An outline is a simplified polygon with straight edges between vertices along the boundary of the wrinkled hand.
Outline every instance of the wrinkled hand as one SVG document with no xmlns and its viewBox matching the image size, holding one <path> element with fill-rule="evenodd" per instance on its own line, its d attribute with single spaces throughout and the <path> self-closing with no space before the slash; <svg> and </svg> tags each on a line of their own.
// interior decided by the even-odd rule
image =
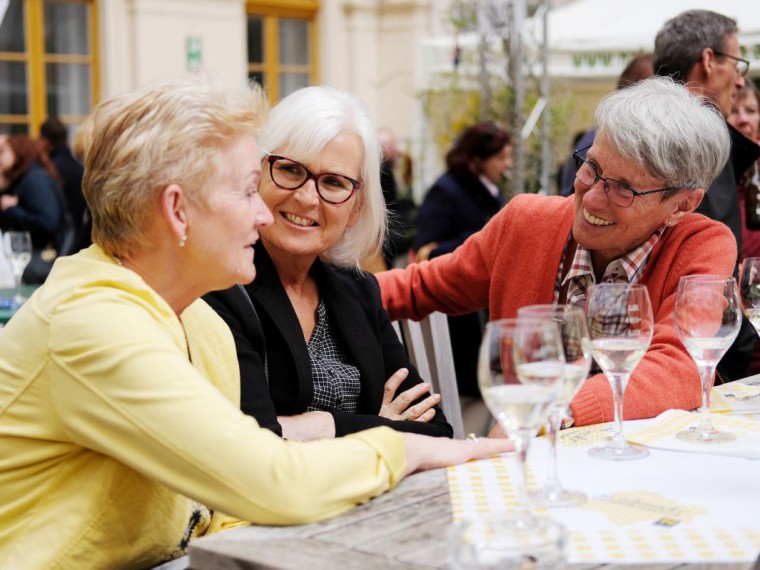
<svg viewBox="0 0 760 570">
<path fill-rule="evenodd" d="M 453 440 L 445 438 L 437 438 L 408 433 L 403 433 L 407 462 L 405 474 L 459 464 L 475 459 L 480 459 L 514 450 L 511 442 L 506 439 L 479 439 L 475 441 L 465 440 Z"/>
<path fill-rule="evenodd" d="M 378 416 L 398 421 L 403 420 L 429 422 L 435 415 L 434 407 L 440 402 L 440 395 L 432 394 L 412 407 L 410 404 L 425 394 L 430 392 L 430 385 L 426 383 L 421 383 L 397 395 L 397 391 L 402 382 L 407 378 L 409 371 L 405 368 L 401 368 L 390 377 L 385 384 L 383 398 Z"/>
</svg>

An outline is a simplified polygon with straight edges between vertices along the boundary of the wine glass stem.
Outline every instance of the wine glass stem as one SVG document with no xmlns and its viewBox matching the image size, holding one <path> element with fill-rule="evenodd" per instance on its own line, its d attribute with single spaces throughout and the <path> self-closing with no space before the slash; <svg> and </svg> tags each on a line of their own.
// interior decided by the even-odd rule
<svg viewBox="0 0 760 570">
<path fill-rule="evenodd" d="M 14 291 L 14 300 L 18 302 L 22 299 L 21 290 L 21 284 L 23 272 L 19 272 L 14 269 L 15 286 Z"/>
<path fill-rule="evenodd" d="M 527 521 L 532 517 L 528 505 L 527 486 L 527 456 L 529 441 L 532 434 L 518 434 L 514 441 L 515 453 L 518 464 L 515 480 L 516 513 L 519 520 Z"/>
<path fill-rule="evenodd" d="M 610 373 L 609 376 L 612 384 L 614 403 L 614 433 L 611 444 L 614 447 L 627 447 L 627 443 L 623 434 L 623 416 L 624 394 L 627 383 L 630 375 L 627 373 Z"/>
<path fill-rule="evenodd" d="M 699 429 L 702 431 L 715 431 L 710 421 L 710 393 L 714 384 L 716 367 L 716 364 L 698 364 L 698 369 L 700 374 L 702 389 L 702 405 L 699 410 L 701 418 Z"/>
<path fill-rule="evenodd" d="M 562 421 L 562 410 L 558 409 L 551 414 L 545 425 L 546 435 L 550 444 L 550 453 L 547 477 L 545 487 L 552 489 L 556 489 L 560 488 L 560 484 L 558 475 L 557 454 L 557 437 Z"/>
</svg>

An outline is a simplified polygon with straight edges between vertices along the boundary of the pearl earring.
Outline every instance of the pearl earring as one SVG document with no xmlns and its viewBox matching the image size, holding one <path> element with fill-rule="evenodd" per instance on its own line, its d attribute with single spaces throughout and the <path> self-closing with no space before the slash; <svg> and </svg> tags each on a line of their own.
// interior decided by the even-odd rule
<svg viewBox="0 0 760 570">
<path fill-rule="evenodd" d="M 179 247 L 185 247 L 187 240 L 187 235 L 185 234 L 180 238 L 179 243 Z"/>
</svg>

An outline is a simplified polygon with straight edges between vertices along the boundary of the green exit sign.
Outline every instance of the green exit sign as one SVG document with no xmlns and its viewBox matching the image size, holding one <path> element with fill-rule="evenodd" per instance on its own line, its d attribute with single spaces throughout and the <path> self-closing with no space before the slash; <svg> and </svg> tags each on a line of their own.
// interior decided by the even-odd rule
<svg viewBox="0 0 760 570">
<path fill-rule="evenodd" d="M 202 41 L 200 37 L 196 36 L 188 36 L 186 39 L 186 51 L 187 71 L 198 71 L 202 66 Z"/>
</svg>

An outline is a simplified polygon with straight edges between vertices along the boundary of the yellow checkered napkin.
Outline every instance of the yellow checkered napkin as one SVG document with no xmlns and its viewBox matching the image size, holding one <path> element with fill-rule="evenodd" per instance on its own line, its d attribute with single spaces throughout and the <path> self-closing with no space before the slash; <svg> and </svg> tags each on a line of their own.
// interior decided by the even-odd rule
<svg viewBox="0 0 760 570">
<path fill-rule="evenodd" d="M 740 382 L 732 382 L 715 387 L 711 392 L 710 397 L 710 407 L 711 413 L 756 413 L 760 414 L 760 385 L 750 385 Z"/>
<path fill-rule="evenodd" d="M 472 518 L 477 515 L 495 514 L 514 511 L 516 502 L 516 492 L 511 474 L 517 467 L 515 454 L 510 454 L 450 467 L 447 471 L 454 520 L 458 521 Z M 528 489 L 532 488 L 536 485 L 532 472 L 528 468 Z"/>
</svg>

